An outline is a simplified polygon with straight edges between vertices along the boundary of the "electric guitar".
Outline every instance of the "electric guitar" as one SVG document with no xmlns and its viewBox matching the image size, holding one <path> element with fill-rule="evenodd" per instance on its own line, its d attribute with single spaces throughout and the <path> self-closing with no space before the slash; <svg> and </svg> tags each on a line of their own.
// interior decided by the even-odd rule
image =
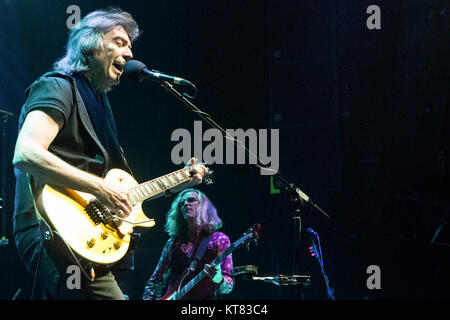
<svg viewBox="0 0 450 320">
<path fill-rule="evenodd" d="M 123 219 L 116 216 L 100 203 L 93 195 L 66 188 L 56 188 L 46 184 L 38 201 L 38 207 L 42 216 L 58 234 L 70 248 L 83 258 L 94 263 L 109 265 L 118 261 L 125 255 L 129 248 L 133 227 L 140 227 L 149 228 L 155 225 L 154 219 L 149 219 L 142 210 L 142 202 L 166 191 L 191 179 L 190 168 L 186 167 L 160 177 L 140 184 L 128 173 L 120 169 L 111 169 L 105 177 L 105 181 L 114 181 L 127 187 L 129 191 L 129 199 L 133 207 L 129 216 Z M 210 175 L 213 171 L 208 171 L 202 180 L 206 183 L 211 183 Z"/>
<path fill-rule="evenodd" d="M 243 246 L 248 246 L 252 243 L 256 242 L 260 238 L 258 233 L 260 228 L 260 224 L 255 224 L 254 226 L 246 231 L 242 237 L 237 240 L 233 243 L 217 257 L 210 264 L 216 266 L 221 263 L 235 250 Z M 177 283 L 173 290 L 172 290 L 159 300 L 180 300 L 192 289 L 207 275 L 202 270 L 185 285 L 181 289 L 177 290 L 184 278 L 183 276 Z"/>
</svg>

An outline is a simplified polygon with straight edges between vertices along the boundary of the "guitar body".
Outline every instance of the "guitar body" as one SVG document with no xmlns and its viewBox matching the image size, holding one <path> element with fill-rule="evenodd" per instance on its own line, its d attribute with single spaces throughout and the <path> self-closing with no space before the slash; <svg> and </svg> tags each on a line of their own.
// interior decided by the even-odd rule
<svg viewBox="0 0 450 320">
<path fill-rule="evenodd" d="M 182 277 L 173 284 L 169 286 L 164 296 L 158 299 L 159 300 L 204 300 L 211 296 L 212 292 L 210 291 L 213 286 L 211 280 L 204 275 L 206 275 L 203 270 L 203 268 L 199 268 L 196 272 L 194 272 L 186 277 L 187 278 Z M 181 293 L 177 290 L 179 287 L 181 281 L 183 281 L 182 286 L 183 290 Z"/>
<path fill-rule="evenodd" d="M 125 255 L 129 248 L 133 226 L 146 227 L 151 227 L 155 225 L 154 221 L 147 218 L 142 210 L 142 202 L 135 203 L 132 211 L 126 220 L 135 223 L 141 223 L 135 225 L 114 219 L 106 223 L 93 218 L 93 213 L 89 214 L 87 209 L 92 201 L 96 200 L 93 195 L 69 189 L 60 188 L 56 188 L 46 185 L 43 190 L 39 202 L 39 209 L 43 217 L 71 248 L 75 252 L 82 257 L 95 263 L 104 264 L 111 264 L 117 262 Z M 111 169 L 106 176 L 104 180 L 114 181 L 121 184 L 130 189 L 138 185 L 135 179 L 125 171 L 118 169 Z"/>
</svg>

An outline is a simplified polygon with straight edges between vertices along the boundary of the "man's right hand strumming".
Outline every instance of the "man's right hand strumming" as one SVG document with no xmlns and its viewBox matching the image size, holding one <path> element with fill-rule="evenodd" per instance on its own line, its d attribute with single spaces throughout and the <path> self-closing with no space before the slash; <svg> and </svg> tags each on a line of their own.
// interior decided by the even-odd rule
<svg viewBox="0 0 450 320">
<path fill-rule="evenodd" d="M 129 193 L 128 189 L 121 185 L 113 182 L 109 181 L 103 179 L 100 184 L 98 192 L 97 191 L 95 195 L 100 202 L 102 204 L 108 208 L 112 212 L 116 214 L 122 218 L 126 218 L 130 214 L 132 210 L 132 206 L 129 200 Z"/>
</svg>

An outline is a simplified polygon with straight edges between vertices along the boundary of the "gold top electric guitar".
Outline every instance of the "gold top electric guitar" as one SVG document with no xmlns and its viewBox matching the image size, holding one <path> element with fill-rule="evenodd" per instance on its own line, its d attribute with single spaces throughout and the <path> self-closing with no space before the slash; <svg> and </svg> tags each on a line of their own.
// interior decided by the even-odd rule
<svg viewBox="0 0 450 320">
<path fill-rule="evenodd" d="M 129 198 L 133 208 L 129 216 L 123 219 L 116 216 L 100 203 L 93 195 L 66 188 L 56 188 L 46 185 L 39 200 L 39 209 L 42 216 L 59 235 L 70 248 L 83 258 L 95 263 L 104 264 L 112 264 L 121 259 L 127 252 L 130 244 L 131 236 L 134 227 L 143 227 L 147 228 L 155 226 L 155 221 L 147 217 L 142 210 L 142 202 L 166 191 L 191 179 L 190 168 L 186 167 L 158 178 L 140 184 L 128 173 L 119 169 L 110 170 L 104 180 L 115 181 L 129 188 Z M 211 183 L 210 177 L 211 171 L 208 171 L 203 180 L 207 183 Z"/>
</svg>

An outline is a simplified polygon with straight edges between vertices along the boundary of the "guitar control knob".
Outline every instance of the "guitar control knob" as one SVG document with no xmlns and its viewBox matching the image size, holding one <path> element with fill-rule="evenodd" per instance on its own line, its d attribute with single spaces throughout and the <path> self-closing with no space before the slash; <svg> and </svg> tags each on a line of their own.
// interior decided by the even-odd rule
<svg viewBox="0 0 450 320">
<path fill-rule="evenodd" d="M 101 237 L 104 239 L 107 239 L 109 235 L 108 231 L 106 230 L 101 233 Z"/>
<path fill-rule="evenodd" d="M 115 242 L 114 243 L 114 247 L 115 249 L 119 249 L 121 246 L 121 241 L 117 241 Z"/>
<path fill-rule="evenodd" d="M 91 248 L 95 245 L 96 240 L 93 238 L 88 241 L 87 242 L 88 247 Z"/>
</svg>

